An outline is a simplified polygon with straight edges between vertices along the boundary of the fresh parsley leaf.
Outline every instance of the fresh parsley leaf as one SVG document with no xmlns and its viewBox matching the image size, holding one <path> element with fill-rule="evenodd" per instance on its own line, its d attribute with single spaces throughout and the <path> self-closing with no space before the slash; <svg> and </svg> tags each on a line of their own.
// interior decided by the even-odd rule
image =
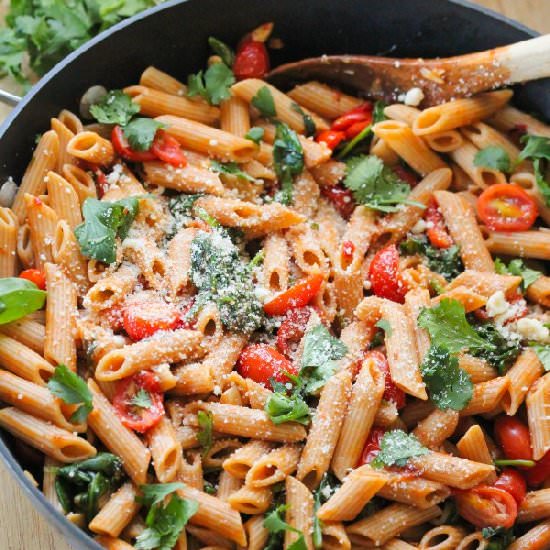
<svg viewBox="0 0 550 550">
<path fill-rule="evenodd" d="M 0 325 L 5 324 L 23 317 L 28 314 L 41 309 L 45 303 L 47 293 L 41 290 L 32 282 L 19 277 L 8 277 L 4 278 L 0 278 Z"/>
<path fill-rule="evenodd" d="M 97 121 L 104 124 L 117 124 L 121 126 L 125 126 L 129 123 L 133 116 L 140 111 L 139 105 L 133 102 L 131 97 L 119 90 L 112 90 L 97 103 L 90 106 L 90 112 Z"/>
<path fill-rule="evenodd" d="M 381 468 L 385 466 L 396 466 L 401 467 L 406 466 L 408 459 L 428 454 L 429 450 L 422 445 L 414 435 L 408 434 L 401 430 L 394 430 L 385 433 L 380 443 L 380 451 L 376 457 L 369 463 L 373 468 Z"/>
<path fill-rule="evenodd" d="M 210 163 L 210 167 L 214 172 L 226 174 L 235 176 L 241 179 L 244 179 L 251 182 L 257 181 L 251 176 L 245 172 L 240 169 L 239 165 L 235 162 L 227 162 L 223 163 L 218 161 L 212 160 Z"/>
<path fill-rule="evenodd" d="M 213 420 L 212 413 L 208 411 L 199 410 L 197 415 L 199 430 L 197 434 L 197 438 L 202 448 L 202 456 L 205 457 L 212 447 L 213 439 Z"/>
<path fill-rule="evenodd" d="M 533 164 L 535 172 L 536 182 L 547 206 L 550 206 L 550 184 L 544 179 L 542 163 L 545 161 L 550 161 L 550 139 L 542 136 L 528 135 L 524 135 L 521 139 L 521 143 L 525 143 L 525 147 L 520 153 L 518 160 L 524 160 L 529 159 L 533 160 Z"/>
<path fill-rule="evenodd" d="M 138 212 L 139 206 L 138 198 L 130 197 L 114 202 L 110 202 L 89 198 L 85 200 L 82 210 L 84 218 L 84 222 L 75 228 L 74 232 L 83 255 L 110 264 L 116 260 L 116 238 L 124 239 L 130 227 Z"/>
<path fill-rule="evenodd" d="M 522 290 L 526 291 L 528 287 L 536 281 L 542 274 L 542 272 L 531 269 L 524 264 L 523 260 L 519 259 L 519 258 L 511 260 L 508 266 L 499 258 L 495 258 L 495 271 L 500 274 L 506 274 L 518 276 L 521 276 L 523 280 L 522 285 Z"/>
<path fill-rule="evenodd" d="M 418 317 L 418 325 L 422 328 L 426 329 L 429 333 L 432 345 L 446 349 L 451 353 L 457 353 L 464 350 L 473 351 L 492 349 L 493 346 L 482 338 L 470 325 L 466 319 L 464 307 L 459 301 L 445 298 L 433 308 L 423 308 Z"/>
<path fill-rule="evenodd" d="M 345 344 L 335 337 L 331 336 L 327 328 L 324 325 L 320 324 L 306 331 L 304 338 L 304 346 L 301 361 L 301 366 L 299 375 L 303 382 L 304 391 L 309 394 L 315 394 L 322 388 L 335 371 L 336 367 L 336 361 L 344 357 L 348 350 Z"/>
<path fill-rule="evenodd" d="M 497 369 L 500 375 L 505 374 L 506 370 L 515 360 L 521 351 L 521 347 L 519 341 L 512 339 L 507 339 L 499 332 L 494 324 L 487 322 L 486 323 L 473 325 L 474 330 L 488 343 L 486 348 L 476 350 L 471 352 L 475 356 L 484 359 Z"/>
<path fill-rule="evenodd" d="M 537 355 L 542 364 L 545 371 L 550 371 L 550 345 L 546 344 L 540 344 L 533 342 L 528 343 L 533 349 Z"/>
<path fill-rule="evenodd" d="M 392 328 L 390 322 L 385 319 L 381 319 L 374 325 L 377 327 L 383 330 L 388 337 L 391 336 L 392 332 Z"/>
<path fill-rule="evenodd" d="M 410 187 L 405 183 L 389 168 L 385 166 L 381 159 L 373 155 L 363 155 L 351 159 L 347 162 L 346 175 L 344 182 L 345 187 L 351 190 L 356 201 L 369 207 L 384 212 L 393 212 L 397 210 L 397 205 L 407 203 L 407 198 L 410 192 Z"/>
<path fill-rule="evenodd" d="M 258 145 L 263 138 L 265 132 L 264 128 L 260 127 L 252 127 L 247 133 L 244 137 L 252 141 Z"/>
<path fill-rule="evenodd" d="M 209 45 L 214 54 L 218 55 L 222 60 L 224 64 L 231 68 L 233 64 L 234 60 L 235 54 L 232 48 L 225 43 L 214 37 L 209 37 L 208 40 Z"/>
<path fill-rule="evenodd" d="M 307 550 L 304 534 L 300 531 L 287 523 L 282 518 L 282 514 L 287 510 L 289 505 L 283 505 L 279 506 L 265 517 L 263 524 L 264 528 L 272 535 L 277 535 L 286 531 L 290 531 L 297 534 L 298 538 L 288 547 L 288 550 Z"/>
<path fill-rule="evenodd" d="M 285 124 L 277 121 L 275 139 L 273 147 L 273 157 L 275 172 L 281 184 L 281 191 L 276 195 L 276 199 L 283 204 L 289 205 L 292 201 L 292 196 L 293 178 L 301 173 L 304 167 L 304 156 L 303 149 L 296 133 Z"/>
<path fill-rule="evenodd" d="M 92 395 L 85 381 L 64 365 L 58 365 L 55 370 L 54 374 L 47 384 L 48 388 L 52 394 L 60 398 L 67 404 L 80 404 L 80 407 L 74 412 L 70 418 L 71 422 L 77 423 L 84 423 L 93 407 Z"/>
<path fill-rule="evenodd" d="M 274 424 L 279 424 L 292 421 L 297 422 L 304 425 L 308 425 L 310 421 L 310 411 L 308 406 L 298 392 L 294 392 L 292 395 L 288 396 L 281 392 L 274 392 L 265 403 L 264 410 Z"/>
<path fill-rule="evenodd" d="M 149 409 L 152 405 L 150 394 L 142 387 L 132 398 L 130 401 L 130 405 L 143 409 Z"/>
<path fill-rule="evenodd" d="M 164 124 L 150 118 L 136 118 L 123 127 L 123 133 L 131 148 L 136 151 L 146 151 L 150 149 L 157 131 L 162 128 L 166 128 Z"/>
<path fill-rule="evenodd" d="M 316 126 L 314 121 L 312 117 L 303 110 L 298 103 L 294 102 L 291 104 L 291 108 L 296 112 L 302 116 L 305 131 L 305 135 L 309 137 L 315 135 L 316 131 Z"/>
<path fill-rule="evenodd" d="M 269 88 L 265 85 L 258 90 L 258 91 L 253 97 L 251 101 L 252 105 L 257 108 L 261 115 L 267 118 L 272 118 L 276 116 L 276 112 L 275 103 L 273 97 Z"/>
<path fill-rule="evenodd" d="M 176 491 L 185 487 L 184 483 L 178 482 L 172 483 L 144 484 L 140 486 L 141 495 L 136 497 L 136 502 L 137 502 L 149 507 L 162 503 L 167 496 Z"/>
<path fill-rule="evenodd" d="M 191 97 L 199 95 L 205 99 L 212 105 L 219 105 L 222 100 L 229 98 L 231 94 L 229 89 L 235 82 L 235 78 L 230 68 L 224 63 L 214 63 L 204 72 L 200 71 L 195 75 L 189 75 L 188 80 L 188 88 L 187 95 Z"/>
<path fill-rule="evenodd" d="M 446 349 L 437 347 L 432 345 L 429 349 L 420 367 L 423 379 L 427 387 L 430 398 L 438 408 L 443 410 L 452 409 L 456 411 L 460 411 L 470 402 L 473 392 L 473 385 L 469 376 L 465 371 L 458 366 L 458 359 L 450 354 Z"/>
<path fill-rule="evenodd" d="M 510 172 L 511 168 L 511 160 L 506 150 L 498 146 L 490 146 L 478 151 L 474 157 L 474 165 L 480 167 L 484 167 L 500 171 L 506 173 Z"/>
</svg>

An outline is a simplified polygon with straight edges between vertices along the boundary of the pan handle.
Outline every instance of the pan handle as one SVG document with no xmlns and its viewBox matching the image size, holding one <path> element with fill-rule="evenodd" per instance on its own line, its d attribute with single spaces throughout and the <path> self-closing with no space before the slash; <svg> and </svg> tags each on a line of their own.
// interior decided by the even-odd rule
<svg viewBox="0 0 550 550">
<path fill-rule="evenodd" d="M 0 103 L 13 107 L 17 106 L 20 101 L 21 101 L 22 97 L 11 93 L 4 90 L 0 89 Z"/>
</svg>

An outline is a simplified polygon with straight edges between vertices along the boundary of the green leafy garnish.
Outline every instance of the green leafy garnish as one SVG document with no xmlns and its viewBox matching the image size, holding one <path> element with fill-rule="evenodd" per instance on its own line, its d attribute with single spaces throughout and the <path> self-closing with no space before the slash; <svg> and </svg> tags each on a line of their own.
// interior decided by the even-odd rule
<svg viewBox="0 0 550 550">
<path fill-rule="evenodd" d="M 126 126 L 130 121 L 140 110 L 139 105 L 133 102 L 131 97 L 119 90 L 112 90 L 97 103 L 90 106 L 90 112 L 97 121 L 104 124 L 117 124 L 121 126 Z"/>
<path fill-rule="evenodd" d="M 256 180 L 251 176 L 245 172 L 240 169 L 239 165 L 235 162 L 224 162 L 224 163 L 213 160 L 210 163 L 210 167 L 214 172 L 226 174 L 235 176 L 241 179 L 244 179 L 248 181 L 255 182 Z"/>
<path fill-rule="evenodd" d="M 305 131 L 305 135 L 309 137 L 315 135 L 316 131 L 316 126 L 314 121 L 311 116 L 304 111 L 300 106 L 300 105 L 294 102 L 290 105 L 292 109 L 302 116 Z"/>
<path fill-rule="evenodd" d="M 5 278 L 0 278 L 0 325 L 5 324 L 23 317 L 28 314 L 41 309 L 45 303 L 47 293 L 39 289 L 35 284 L 28 280 L 17 277 L 7 277 Z"/>
<path fill-rule="evenodd" d="M 282 519 L 282 514 L 288 509 L 289 505 L 283 505 L 279 506 L 265 517 L 263 524 L 264 528 L 271 534 L 267 547 L 274 548 L 281 548 L 282 546 L 273 546 L 272 535 L 279 539 L 278 535 L 288 531 L 298 534 L 298 538 L 288 547 L 288 550 L 307 550 L 304 534 L 300 531 L 287 523 Z"/>
<path fill-rule="evenodd" d="M 188 195 L 182 194 L 170 197 L 168 204 L 169 210 L 174 219 L 174 223 L 169 236 L 174 236 L 177 231 L 188 224 L 191 220 L 193 216 L 193 206 L 196 200 L 204 195 L 201 194 L 192 194 Z"/>
<path fill-rule="evenodd" d="M 489 146 L 477 152 L 474 157 L 474 165 L 480 167 L 485 167 L 507 173 L 511 170 L 511 160 L 506 150 L 498 146 Z"/>
<path fill-rule="evenodd" d="M 71 422 L 78 423 L 76 424 L 85 422 L 93 407 L 92 395 L 85 381 L 64 365 L 58 365 L 55 370 L 54 374 L 48 382 L 47 386 L 52 394 L 60 398 L 67 404 L 80 404 L 80 407 L 74 412 L 70 418 Z"/>
<path fill-rule="evenodd" d="M 384 113 L 384 108 L 385 110 L 386 105 L 383 101 L 379 100 L 377 102 L 376 100 L 373 110 L 373 124 L 386 120 L 387 118 Z"/>
<path fill-rule="evenodd" d="M 83 256 L 111 264 L 116 260 L 116 238 L 125 239 L 131 224 L 138 212 L 139 207 L 138 198 L 130 197 L 114 202 L 110 202 L 89 198 L 85 200 L 82 209 L 83 216 L 85 221 L 74 229 Z"/>
<path fill-rule="evenodd" d="M 329 500 L 330 496 L 337 490 L 331 486 L 329 473 L 324 475 L 317 489 L 314 493 L 314 502 L 313 525 L 312 540 L 314 548 L 318 549 L 322 548 L 323 539 L 322 532 L 323 523 L 317 516 L 317 512 L 323 503 Z"/>
<path fill-rule="evenodd" d="M 301 173 L 304 167 L 304 156 L 303 149 L 296 133 L 285 124 L 277 121 L 275 139 L 273 147 L 273 157 L 275 172 L 281 184 L 281 190 L 276 196 L 276 200 L 287 205 L 292 202 L 292 196 L 293 178 Z"/>
<path fill-rule="evenodd" d="M 550 371 L 550 344 L 539 344 L 534 342 L 530 342 L 529 346 L 534 350 L 542 364 L 545 371 Z"/>
<path fill-rule="evenodd" d="M 265 132 L 264 128 L 260 127 L 252 127 L 245 135 L 244 137 L 252 141 L 258 145 L 263 138 Z"/>
<path fill-rule="evenodd" d="M 430 398 L 439 409 L 452 409 L 456 411 L 460 411 L 470 402 L 473 392 L 473 385 L 469 376 L 465 371 L 458 366 L 458 359 L 450 354 L 446 349 L 436 347 L 432 345 L 425 357 L 420 368 L 423 379 L 427 387 Z"/>
<path fill-rule="evenodd" d="M 506 550 L 515 539 L 513 529 L 507 529 L 503 527 L 486 527 L 481 530 L 482 537 L 490 540 L 485 550 Z"/>
<path fill-rule="evenodd" d="M 385 166 L 381 159 L 373 155 L 365 155 L 351 158 L 347 163 L 344 185 L 351 190 L 356 201 L 369 207 L 384 212 L 395 212 L 398 205 L 408 203 L 407 198 L 410 192 L 410 187 L 405 183 L 389 168 Z"/>
<path fill-rule="evenodd" d="M 508 274 L 522 277 L 522 290 L 524 291 L 539 278 L 542 274 L 541 272 L 534 270 L 526 266 L 524 262 L 519 258 L 511 260 L 507 266 L 500 258 L 495 258 L 495 271 L 500 274 Z"/>
<path fill-rule="evenodd" d="M 390 322 L 385 319 L 380 319 L 379 321 L 375 323 L 375 326 L 383 330 L 388 337 L 391 336 L 392 332 L 392 328 Z"/>
<path fill-rule="evenodd" d="M 401 467 L 406 466 L 408 459 L 428 454 L 429 450 L 422 445 L 414 435 L 405 432 L 401 430 L 394 430 L 385 433 L 380 443 L 380 451 L 376 457 L 369 463 L 373 468 L 381 468 L 385 466 L 396 466 Z"/>
<path fill-rule="evenodd" d="M 213 439 L 213 417 L 210 411 L 199 410 L 197 416 L 199 429 L 197 433 L 197 438 L 202 448 L 202 457 L 206 456 L 212 447 Z"/>
<path fill-rule="evenodd" d="M 534 167 L 536 182 L 540 192 L 544 199 L 547 206 L 550 206 L 550 184 L 545 180 L 543 167 L 542 163 L 550 161 L 550 139 L 542 136 L 524 135 L 521 139 L 521 143 L 525 143 L 525 147 L 520 153 L 518 160 L 532 159 Z"/>
<path fill-rule="evenodd" d="M 292 421 L 297 422 L 304 425 L 308 425 L 310 421 L 310 411 L 308 406 L 301 396 L 299 391 L 287 396 L 284 391 L 275 391 L 266 402 L 264 409 L 266 413 L 274 424 L 279 424 Z"/>
<path fill-rule="evenodd" d="M 222 100 L 228 99 L 231 95 L 230 88 L 235 82 L 235 78 L 230 68 L 224 63 L 213 63 L 203 74 L 202 70 L 197 73 L 189 75 L 188 80 L 188 88 L 187 95 L 191 97 L 199 95 L 205 99 L 212 105 L 219 105 Z"/>
<path fill-rule="evenodd" d="M 214 37 L 208 37 L 208 43 L 210 47 L 214 54 L 218 55 L 222 60 L 224 64 L 231 68 L 232 67 L 235 55 L 233 49 L 225 43 Z"/>
<path fill-rule="evenodd" d="M 184 483 L 178 482 L 172 483 L 145 484 L 140 486 L 141 495 L 136 497 L 136 502 L 149 507 L 162 503 L 167 496 L 176 491 L 185 487 Z"/>
<path fill-rule="evenodd" d="M 271 92 L 269 88 L 265 85 L 258 90 L 258 91 L 252 98 L 251 102 L 254 107 L 257 108 L 261 115 L 267 118 L 272 118 L 276 116 L 276 112 L 275 103 Z"/>
<path fill-rule="evenodd" d="M 149 393 L 142 387 L 132 398 L 130 401 L 130 405 L 139 408 L 143 409 L 147 409 L 151 408 L 152 404 L 151 398 Z"/>
<path fill-rule="evenodd" d="M 123 133 L 131 148 L 136 151 L 146 151 L 150 149 L 157 131 L 162 128 L 166 128 L 164 124 L 150 118 L 136 118 L 123 127 Z"/>
<path fill-rule="evenodd" d="M 494 459 L 494 465 L 498 467 L 505 467 L 509 466 L 521 468 L 530 468 L 535 466 L 537 464 L 533 460 L 527 459 Z"/>
<path fill-rule="evenodd" d="M 494 324 L 488 322 L 473 326 L 474 329 L 488 344 L 486 348 L 476 350 L 471 352 L 475 356 L 484 359 L 496 368 L 501 375 L 505 373 L 508 367 L 515 361 L 521 350 L 521 347 L 518 340 L 505 338 L 497 329 Z"/>
</svg>

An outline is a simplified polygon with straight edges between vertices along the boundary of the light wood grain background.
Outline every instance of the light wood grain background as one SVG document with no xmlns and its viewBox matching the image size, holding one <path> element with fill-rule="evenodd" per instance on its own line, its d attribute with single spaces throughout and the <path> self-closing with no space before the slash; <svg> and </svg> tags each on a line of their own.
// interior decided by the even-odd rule
<svg viewBox="0 0 550 550">
<path fill-rule="evenodd" d="M 16 484 L 8 475 L 2 463 L 0 463 L 0 550 L 72 550 L 63 540 L 61 536 L 38 514 Z M 478 0 L 477 3 L 493 9 L 502 13 L 509 17 L 520 21 L 529 27 L 544 33 L 550 33 L 550 0 Z M 0 118 L 5 117 L 0 110 Z"/>
</svg>

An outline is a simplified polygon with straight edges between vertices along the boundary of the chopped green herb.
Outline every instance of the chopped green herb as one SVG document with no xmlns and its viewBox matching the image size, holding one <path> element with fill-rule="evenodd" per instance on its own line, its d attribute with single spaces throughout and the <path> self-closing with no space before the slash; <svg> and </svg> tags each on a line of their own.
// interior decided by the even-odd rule
<svg viewBox="0 0 550 550">
<path fill-rule="evenodd" d="M 130 121 L 134 115 L 140 111 L 139 105 L 133 102 L 131 97 L 119 90 L 112 90 L 97 103 L 90 106 L 90 112 L 97 121 L 104 124 L 117 124 L 125 127 Z"/>
<path fill-rule="evenodd" d="M 385 319 L 381 319 L 374 325 L 377 327 L 383 330 L 388 337 L 391 336 L 392 332 L 392 328 L 390 322 Z"/>
<path fill-rule="evenodd" d="M 396 466 L 401 467 L 406 466 L 408 459 L 428 454 L 429 450 L 422 445 L 414 435 L 408 434 L 401 430 L 394 430 L 385 433 L 380 443 L 380 451 L 376 457 L 369 463 L 373 468 L 381 468 L 385 466 Z"/>
<path fill-rule="evenodd" d="M 372 124 L 362 129 L 358 134 L 349 141 L 346 144 L 337 154 L 336 156 L 339 160 L 343 159 L 347 157 L 359 147 L 357 146 L 364 142 L 371 137 L 372 133 Z"/>
<path fill-rule="evenodd" d="M 477 152 L 474 157 L 474 165 L 480 167 L 485 167 L 507 173 L 511 170 L 511 160 L 506 150 L 498 146 L 489 146 Z"/>
<path fill-rule="evenodd" d="M 543 167 L 542 163 L 550 161 L 550 139 L 542 136 L 525 135 L 520 139 L 526 145 L 520 153 L 518 160 L 532 159 L 534 168 L 536 181 L 538 188 L 545 200 L 546 205 L 550 207 L 550 184 L 545 180 Z"/>
<path fill-rule="evenodd" d="M 211 495 L 216 495 L 217 491 L 217 489 L 215 485 L 211 482 L 205 479 L 204 481 L 203 488 L 204 492 Z"/>
<path fill-rule="evenodd" d="M 254 142 L 254 143 L 259 144 L 262 139 L 263 139 L 265 131 L 264 128 L 260 127 L 252 127 L 247 133 L 244 137 Z"/>
<path fill-rule="evenodd" d="M 291 103 L 291 108 L 296 112 L 302 116 L 305 131 L 305 135 L 309 137 L 310 136 L 314 136 L 316 132 L 316 126 L 314 121 L 310 115 L 305 112 L 300 106 L 300 105 L 295 102 Z"/>
<path fill-rule="evenodd" d="M 233 64 L 235 55 L 233 49 L 225 43 L 221 41 L 214 37 L 209 37 L 208 40 L 209 45 L 214 54 L 218 55 L 227 66 L 231 68 Z"/>
<path fill-rule="evenodd" d="M 276 200 L 287 205 L 292 202 L 292 196 L 293 178 L 301 173 L 304 167 L 304 156 L 303 149 L 296 133 L 285 124 L 277 121 L 275 141 L 273 147 L 273 157 L 275 172 L 281 184 L 281 190 L 276 196 Z"/>
<path fill-rule="evenodd" d="M 60 398 L 67 404 L 80 404 L 80 407 L 71 415 L 70 421 L 76 423 L 83 423 L 93 408 L 92 395 L 85 381 L 64 365 L 58 365 L 55 370 L 54 374 L 48 382 L 47 386 L 52 394 Z"/>
<path fill-rule="evenodd" d="M 506 550 L 515 539 L 513 529 L 507 529 L 503 527 L 486 527 L 481 530 L 482 537 L 490 540 L 489 544 L 486 546 L 486 550 Z"/>
<path fill-rule="evenodd" d="M 165 128 L 165 125 L 151 118 L 135 118 L 123 127 L 123 132 L 131 148 L 136 151 L 146 151 L 150 149 L 157 131 L 162 128 Z"/>
<path fill-rule="evenodd" d="M 534 342 L 530 342 L 529 345 L 534 350 L 542 364 L 545 371 L 550 371 L 550 344 L 539 344 Z"/>
<path fill-rule="evenodd" d="M 497 369 L 500 375 L 505 374 L 507 368 L 511 366 L 521 351 L 521 347 L 519 343 L 516 339 L 507 339 L 499 332 L 494 324 L 487 322 L 482 324 L 473 325 L 474 330 L 488 343 L 486 348 L 476 350 L 471 352 L 475 356 L 484 359 Z"/>
<path fill-rule="evenodd" d="M 210 164 L 210 168 L 215 172 L 229 175 L 233 175 L 241 179 L 244 179 L 251 182 L 256 182 L 255 178 L 254 178 L 245 172 L 240 169 L 239 165 L 235 162 L 226 162 L 224 163 L 212 160 Z"/>
<path fill-rule="evenodd" d="M 172 483 L 145 484 L 140 486 L 141 495 L 136 497 L 136 502 L 149 507 L 162 503 L 166 497 L 176 491 L 185 487 L 184 483 L 178 482 Z"/>
<path fill-rule="evenodd" d="M 28 314 L 41 309 L 45 303 L 47 293 L 41 290 L 31 281 L 18 277 L 8 277 L 4 278 L 0 278 L 0 325 L 5 324 L 23 317 Z"/>
<path fill-rule="evenodd" d="M 308 425 L 310 421 L 310 411 L 308 406 L 301 396 L 299 392 L 295 392 L 288 397 L 283 391 L 275 391 L 266 402 L 264 409 L 267 414 L 274 424 L 279 424 L 292 421 L 297 422 L 304 425 Z"/>
<path fill-rule="evenodd" d="M 523 459 L 498 459 L 494 461 L 495 466 L 500 467 L 505 467 L 510 466 L 522 468 L 530 468 L 535 466 L 537 464 L 533 460 Z"/>
<path fill-rule="evenodd" d="M 147 409 L 151 408 L 152 404 L 151 398 L 149 393 L 142 387 L 132 398 L 130 401 L 130 405 L 143 409 Z"/>
<path fill-rule="evenodd" d="M 264 528 L 267 529 L 271 536 L 266 548 L 279 548 L 282 546 L 273 546 L 272 535 L 276 537 L 286 531 L 289 531 L 297 534 L 298 538 L 288 547 L 288 550 L 307 550 L 304 534 L 284 521 L 281 515 L 288 509 L 289 505 L 282 505 L 279 506 L 265 517 L 263 524 Z M 272 546 L 269 546 L 270 542 Z"/>
<path fill-rule="evenodd" d="M 187 95 L 191 97 L 199 95 L 205 99 L 212 105 L 219 105 L 222 100 L 229 98 L 231 94 L 230 88 L 235 82 L 235 78 L 230 68 L 224 63 L 213 63 L 203 74 L 202 70 L 195 74 L 188 75 L 188 88 Z"/>
<path fill-rule="evenodd" d="M 258 91 L 253 97 L 251 101 L 252 105 L 257 108 L 261 115 L 267 118 L 272 118 L 276 116 L 276 111 L 274 99 L 268 86 L 265 85 L 258 90 Z"/>
<path fill-rule="evenodd" d="M 174 236 L 177 231 L 188 224 L 192 220 L 193 206 L 195 201 L 203 195 L 201 194 L 192 194 L 188 195 L 180 194 L 169 198 L 168 207 L 174 219 L 174 225 L 170 236 Z"/>
<path fill-rule="evenodd" d="M 387 118 L 384 113 L 384 108 L 385 110 L 386 105 L 383 101 L 379 100 L 375 102 L 373 112 L 373 124 L 386 120 Z"/>
<path fill-rule="evenodd" d="M 543 274 L 539 271 L 533 270 L 526 266 L 524 262 L 519 258 L 511 260 L 507 266 L 500 258 L 495 258 L 495 271 L 500 274 L 508 274 L 522 277 L 522 290 L 526 291 L 528 287 L 536 281 Z"/>
<path fill-rule="evenodd" d="M 206 456 L 212 447 L 213 439 L 213 417 L 210 411 L 199 410 L 197 415 L 199 430 L 197 434 L 197 438 L 202 448 L 202 457 Z"/>
</svg>

